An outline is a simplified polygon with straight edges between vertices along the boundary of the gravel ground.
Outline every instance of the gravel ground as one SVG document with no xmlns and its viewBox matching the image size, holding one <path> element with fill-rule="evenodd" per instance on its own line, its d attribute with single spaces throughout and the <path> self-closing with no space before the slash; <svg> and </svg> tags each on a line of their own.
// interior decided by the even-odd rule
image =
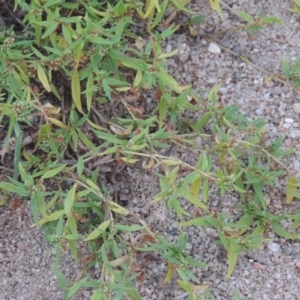
<svg viewBox="0 0 300 300">
<path fill-rule="evenodd" d="M 169 61 L 168 69 L 179 82 L 207 90 L 218 83 L 222 83 L 220 102 L 225 105 L 241 104 L 241 113 L 251 119 L 263 116 L 268 118 L 267 136 L 272 140 L 281 135 L 284 139 L 284 146 L 288 148 L 293 147 L 297 152 L 285 162 L 293 169 L 300 171 L 300 96 L 290 88 L 272 80 L 265 83 L 266 74 L 245 63 L 222 49 L 217 53 L 219 49 L 213 48 L 200 36 L 212 31 L 217 31 L 238 24 L 238 18 L 230 11 L 240 9 L 253 15 L 258 12 L 258 4 L 263 7 L 265 14 L 277 16 L 283 20 L 284 26 L 280 27 L 276 25 L 267 27 L 252 40 L 248 39 L 244 33 L 229 33 L 215 38 L 218 43 L 246 57 L 256 65 L 276 74 L 280 74 L 282 58 L 286 57 L 290 61 L 295 61 L 299 53 L 300 37 L 299 33 L 300 19 L 289 11 L 293 1 L 270 0 L 260 1 L 223 1 L 229 3 L 231 10 L 224 8 L 224 22 L 220 21 L 217 15 L 208 9 L 203 0 L 194 1 L 193 9 L 210 16 L 208 23 L 197 29 L 200 33 L 199 37 L 189 37 L 185 34 L 174 35 L 165 45 L 167 53 L 179 47 L 179 55 Z M 198 259 L 208 264 L 207 268 L 194 270 L 197 277 L 209 285 L 212 299 L 235 299 L 232 291 L 237 290 L 244 299 L 266 300 L 281 299 L 289 300 L 300 299 L 300 241 L 288 241 L 271 234 L 268 236 L 274 240 L 261 249 L 248 253 L 243 253 L 239 258 L 233 275 L 229 280 L 225 280 L 227 265 L 225 250 L 211 243 L 218 237 L 214 229 L 190 227 L 187 232 L 189 236 L 188 250 Z M 0 300 L 62 299 L 62 293 L 59 289 L 52 268 L 55 258 L 55 251 L 43 239 L 43 235 L 36 230 L 28 228 L 32 222 L 28 202 L 12 203 L 0 208 Z M 158 190 L 157 178 L 138 168 L 127 172 L 130 176 L 120 183 L 121 200 L 127 200 L 134 211 L 146 219 L 154 231 L 166 236 L 171 240 L 175 237 L 177 230 L 174 215 L 159 205 L 149 205 L 153 196 Z M 145 280 L 137 285 L 144 299 L 188 299 L 173 283 L 162 285 L 162 279 L 166 271 L 166 265 L 161 261 L 145 259 L 139 263 L 145 270 Z M 284 182 L 279 182 L 269 193 L 271 201 L 270 209 L 279 212 L 290 211 L 294 213 L 298 206 L 296 202 L 288 206 L 284 206 Z M 235 213 L 235 204 L 239 201 L 233 197 L 220 197 L 212 192 L 210 205 L 226 213 Z M 73 279 L 80 270 L 68 254 L 64 254 L 60 268 L 69 279 Z M 82 291 L 74 299 L 89 299 L 90 291 Z M 175 147 L 172 154 L 185 158 L 188 153 L 179 153 Z M 99 275 L 99 270 L 95 270 L 95 278 Z"/>
</svg>

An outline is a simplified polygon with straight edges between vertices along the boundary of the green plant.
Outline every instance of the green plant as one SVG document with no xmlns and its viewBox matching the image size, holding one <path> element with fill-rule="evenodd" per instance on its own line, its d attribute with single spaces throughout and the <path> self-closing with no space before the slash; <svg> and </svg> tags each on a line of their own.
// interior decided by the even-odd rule
<svg viewBox="0 0 300 300">
<path fill-rule="evenodd" d="M 290 11 L 299 15 L 300 15 L 300 1 L 298 0 L 294 0 L 294 6 L 291 10 L 290 8 Z"/>
<path fill-rule="evenodd" d="M 282 65 L 283 75 L 285 76 L 290 80 L 291 80 L 293 84 L 297 87 L 299 87 L 300 85 L 300 58 L 297 58 L 296 62 L 292 64 L 289 64 L 287 60 L 284 57 L 283 62 L 283 67 Z"/>
<path fill-rule="evenodd" d="M 14 152 L 14 169 L 7 182 L 0 182 L 4 203 L 10 193 L 29 199 L 34 220 L 33 226 L 40 226 L 45 232 L 47 240 L 56 246 L 57 259 L 54 267 L 60 287 L 65 291 L 65 299 L 72 297 L 80 288 L 94 288 L 92 299 L 142 299 L 133 284 L 140 274 L 134 272 L 135 256 L 140 252 L 158 253 L 169 266 L 164 282 L 179 276 L 178 285 L 188 293 L 189 299 L 199 299 L 207 287 L 190 272 L 189 266 L 201 267 L 206 266 L 186 253 L 187 236 L 181 231 L 175 244 L 151 231 L 145 222 L 120 204 L 117 195 L 111 195 L 106 187 L 99 182 L 99 169 L 89 170 L 88 164 L 101 158 L 118 170 L 126 165 L 133 168 L 139 161 L 147 169 L 159 169 L 161 191 L 154 197 L 153 202 L 161 202 L 176 213 L 182 225 L 212 226 L 218 230 L 219 242 L 227 250 L 229 265 L 227 276 L 231 275 L 238 255 L 241 251 L 258 247 L 266 240 L 264 233 L 270 230 L 286 238 L 297 238 L 296 229 L 300 219 L 300 213 L 275 216 L 269 212 L 265 192 L 281 176 L 288 175 L 287 190 L 287 203 L 300 196 L 298 190 L 300 182 L 280 160 L 293 151 L 280 151 L 281 139 L 269 145 L 264 139 L 265 119 L 250 121 L 238 113 L 238 107 L 221 107 L 216 100 L 220 85 L 212 89 L 207 100 L 199 98 L 191 86 L 181 86 L 165 70 L 167 59 L 177 53 L 163 53 L 162 41 L 172 35 L 179 27 L 168 23 L 178 11 L 191 12 L 186 8 L 187 0 L 158 1 L 81 1 L 69 3 L 62 0 L 16 2 L 15 8 L 21 7 L 25 14 L 22 20 L 25 30 L 21 32 L 12 27 L 1 30 L 0 68 L 1 124 L 8 129 L 1 153 L 2 159 L 9 152 Z M 86 243 L 91 254 L 85 261 L 85 265 L 76 281 L 70 285 L 59 268 L 61 251 L 69 248 L 75 260 L 79 262 L 78 243 Z M 217 187 L 221 195 L 232 192 L 240 196 L 240 216 L 228 216 L 209 209 L 209 197 L 212 186 Z M 172 143 L 198 155 L 198 162 L 194 165 L 161 154 L 159 150 L 170 148 Z M 157 107 L 146 115 L 142 105 L 132 104 L 141 94 L 150 90 L 156 95 Z M 254 32 L 254 26 L 277 22 L 277 19 L 250 19 L 249 15 L 239 13 L 250 24 L 245 27 L 249 34 Z M 184 200 L 199 209 L 204 216 L 184 221 L 190 215 L 183 207 Z M 144 22 L 148 36 L 142 39 L 135 30 L 135 22 Z M 294 221 L 293 232 L 288 232 L 279 225 L 284 217 Z M 97 264 L 101 269 L 101 280 L 94 280 L 88 271 Z M 184 117 L 185 110 L 201 112 L 200 120 L 189 120 Z M 109 110 L 115 102 L 122 108 L 108 117 L 100 109 L 104 107 Z M 27 126 L 33 128 L 38 124 L 37 132 L 26 141 L 23 136 Z M 184 25 L 192 26 L 203 22 L 203 16 L 195 16 Z M 167 27 L 162 30 L 155 29 L 168 16 Z M 219 1 L 210 1 L 213 7 L 221 14 Z M 196 146 L 196 138 L 203 139 L 202 148 Z M 135 241 L 137 236 L 143 237 L 140 242 Z M 30 150 L 28 144 L 34 145 Z"/>
</svg>

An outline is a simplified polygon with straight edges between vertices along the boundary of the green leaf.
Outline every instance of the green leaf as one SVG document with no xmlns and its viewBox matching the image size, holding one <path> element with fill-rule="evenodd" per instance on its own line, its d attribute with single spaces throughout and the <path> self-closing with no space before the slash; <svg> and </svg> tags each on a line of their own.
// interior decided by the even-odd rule
<svg viewBox="0 0 300 300">
<path fill-rule="evenodd" d="M 82 289 L 83 283 L 87 282 L 87 277 L 86 277 L 84 278 L 79 281 L 74 283 L 72 287 L 70 289 L 67 295 L 68 298 L 72 297 L 81 287 Z"/>
<path fill-rule="evenodd" d="M 84 169 L 84 161 L 82 157 L 80 156 L 78 159 L 77 168 L 77 172 L 79 176 L 81 175 Z"/>
<path fill-rule="evenodd" d="M 67 165 L 63 165 L 61 166 L 56 168 L 52 170 L 45 172 L 41 178 L 42 179 L 51 178 L 53 177 L 62 171 L 66 166 Z"/>
<path fill-rule="evenodd" d="M 280 236 L 281 236 L 288 239 L 294 239 L 299 238 L 299 234 L 294 234 L 290 233 L 283 228 L 279 223 L 275 221 L 276 222 L 272 222 L 271 227 L 271 228 L 274 232 Z"/>
<path fill-rule="evenodd" d="M 111 89 L 109 85 L 107 80 L 105 79 L 103 79 L 102 82 L 102 86 L 106 96 L 111 100 L 112 100 L 111 93 Z"/>
<path fill-rule="evenodd" d="M 163 281 L 163 283 L 166 283 L 170 281 L 173 277 L 175 273 L 176 269 L 175 265 L 169 261 L 168 262 L 168 270 L 166 275 Z"/>
<path fill-rule="evenodd" d="M 188 264 L 194 266 L 201 267 L 205 267 L 209 266 L 207 264 L 197 260 L 191 257 L 186 257 L 185 259 Z"/>
<path fill-rule="evenodd" d="M 208 112 L 204 114 L 193 127 L 195 132 L 197 132 L 201 130 L 208 122 L 211 118 L 212 117 L 212 113 L 210 112 Z"/>
<path fill-rule="evenodd" d="M 202 176 L 198 176 L 200 177 L 196 179 L 192 182 L 191 187 L 193 196 L 198 198 L 199 194 L 199 192 L 202 180 Z"/>
<path fill-rule="evenodd" d="M 12 193 L 16 192 L 17 188 L 17 186 L 11 183 L 7 182 L 0 182 L 0 189 L 3 191 L 12 192 Z"/>
<path fill-rule="evenodd" d="M 88 138 L 79 128 L 75 129 L 77 130 L 78 135 L 80 139 L 86 147 L 90 148 L 91 150 L 95 152 L 97 148 Z"/>
<path fill-rule="evenodd" d="M 102 139 L 106 141 L 108 141 L 114 144 L 124 144 L 124 141 L 114 136 L 114 135 L 99 131 L 94 130 L 95 134 L 101 139 Z"/>
<path fill-rule="evenodd" d="M 235 253 L 232 252 L 228 253 L 228 267 L 226 277 L 228 280 L 232 274 L 234 270 L 235 265 L 238 257 L 238 253 Z"/>
<path fill-rule="evenodd" d="M 242 11 L 238 10 L 236 11 L 239 16 L 244 20 L 249 23 L 254 23 L 253 17 L 250 15 Z"/>
<path fill-rule="evenodd" d="M 294 197 L 294 193 L 292 192 L 297 192 L 297 187 L 296 182 L 297 184 L 297 178 L 291 175 L 287 183 L 286 192 L 286 201 L 287 203 L 291 203 Z"/>
<path fill-rule="evenodd" d="M 40 81 L 44 87 L 47 91 L 47 92 L 51 92 L 51 87 L 50 87 L 48 79 L 43 67 L 40 65 L 38 65 L 37 68 L 37 74 Z"/>
<path fill-rule="evenodd" d="M 156 13 L 155 19 L 154 20 L 150 20 L 152 21 L 150 24 L 150 21 L 148 26 L 150 30 L 157 26 L 160 23 L 164 16 L 168 5 L 169 0 L 164 0 L 163 3 L 160 4 L 161 11 Z"/>
<path fill-rule="evenodd" d="M 66 278 L 61 271 L 56 268 L 53 269 L 53 270 L 56 275 L 58 280 L 58 284 L 61 289 L 65 289 L 68 285 L 67 279 Z"/>
<path fill-rule="evenodd" d="M 187 282 L 181 280 L 177 280 L 177 282 L 181 288 L 188 292 L 191 292 L 192 290 L 191 284 Z"/>
<path fill-rule="evenodd" d="M 66 239 L 71 240 L 77 240 L 81 239 L 82 235 L 80 234 L 69 234 L 65 236 Z"/>
<path fill-rule="evenodd" d="M 111 221 L 112 220 L 108 220 L 102 223 L 90 234 L 89 235 L 85 240 L 86 241 L 94 240 L 95 239 L 99 237 L 102 233 L 106 231 L 107 227 L 110 225 Z"/>
<path fill-rule="evenodd" d="M 242 216 L 237 223 L 237 225 L 240 229 L 240 232 L 238 233 L 242 234 L 247 231 L 250 227 L 252 223 L 254 216 L 251 214 L 246 214 Z"/>
<path fill-rule="evenodd" d="M 228 242 L 226 237 L 225 236 L 224 232 L 220 231 L 219 230 L 218 234 L 221 242 L 226 251 L 229 252 L 231 251 L 231 249 Z"/>
<path fill-rule="evenodd" d="M 209 166 L 210 165 L 207 157 L 206 152 L 201 152 L 201 153 L 198 160 L 197 165 L 196 163 L 197 168 L 198 168 L 202 171 L 207 171 L 207 170 Z"/>
<path fill-rule="evenodd" d="M 88 78 L 86 85 L 86 92 L 87 110 L 90 111 L 92 102 L 92 97 L 94 92 L 93 92 L 92 88 L 94 85 L 94 80 L 93 73 L 91 73 Z"/>
<path fill-rule="evenodd" d="M 19 164 L 19 169 L 21 177 L 24 183 L 28 183 L 30 186 L 34 185 L 34 181 L 32 176 L 31 176 L 27 173 L 26 172 L 21 162 Z"/>
<path fill-rule="evenodd" d="M 55 31 L 58 25 L 58 23 L 54 21 L 53 20 L 52 24 L 48 25 L 46 30 L 42 36 L 42 39 L 44 39 L 49 36 L 49 35 Z"/>
<path fill-rule="evenodd" d="M 195 218 L 188 221 L 182 222 L 177 223 L 181 226 L 193 226 L 191 225 L 198 226 L 211 226 L 211 222 L 208 222 L 209 218 L 210 219 L 212 218 L 208 216 L 204 216 L 204 217 Z"/>
<path fill-rule="evenodd" d="M 221 87 L 221 84 L 217 84 L 219 85 L 215 85 L 210 91 L 208 97 L 208 101 L 212 103 L 212 104 L 216 104 L 216 100 L 217 94 L 219 91 Z"/>
<path fill-rule="evenodd" d="M 206 19 L 206 16 L 204 15 L 199 15 L 197 16 L 192 18 L 187 22 L 191 25 L 198 25 L 202 23 L 205 23 Z"/>
<path fill-rule="evenodd" d="M 75 69 L 71 78 L 71 86 L 72 98 L 79 112 L 83 113 L 81 101 L 81 90 L 79 72 L 76 70 Z"/>
<path fill-rule="evenodd" d="M 206 178 L 203 183 L 202 190 L 202 194 L 204 202 L 205 201 L 207 201 L 209 196 L 209 183 L 207 178 Z"/>
<path fill-rule="evenodd" d="M 16 140 L 15 145 L 14 162 L 14 173 L 13 177 L 16 181 L 18 176 L 19 171 L 19 167 L 20 157 L 22 145 L 22 132 L 20 129 L 19 123 L 15 123 L 14 129 L 15 129 Z"/>
<path fill-rule="evenodd" d="M 48 216 L 44 217 L 44 218 L 39 220 L 37 223 L 40 225 L 44 224 L 49 222 L 58 220 L 64 213 L 66 211 L 62 210 L 59 210 L 54 212 Z M 32 225 L 30 226 L 33 227 L 36 225 L 34 224 Z"/>
<path fill-rule="evenodd" d="M 183 188 L 181 193 L 182 197 L 183 197 L 189 201 L 189 202 L 207 212 L 208 212 L 208 210 L 207 206 L 198 199 L 198 197 L 194 197 L 187 189 Z"/>
<path fill-rule="evenodd" d="M 268 16 L 263 18 L 262 17 L 261 21 L 266 24 L 271 24 L 276 23 L 280 25 L 284 25 L 283 24 L 282 20 L 273 16 Z"/>
<path fill-rule="evenodd" d="M 63 25 L 62 28 L 63 35 L 68 44 L 71 45 L 72 43 L 72 35 L 71 30 L 69 26 Z"/>
<path fill-rule="evenodd" d="M 243 300 L 241 296 L 238 292 L 237 290 L 233 290 L 233 292 L 235 296 L 236 299 L 234 300 Z"/>
<path fill-rule="evenodd" d="M 180 1 L 172 0 L 172 3 L 178 10 L 183 11 L 190 14 L 194 14 L 197 13 L 193 11 L 186 8 L 181 3 L 184 1 Z"/>
<path fill-rule="evenodd" d="M 76 196 L 77 184 L 76 182 L 68 193 L 66 198 L 64 202 L 64 210 L 66 215 L 69 215 L 73 206 L 74 203 L 76 199 Z"/>
<path fill-rule="evenodd" d="M 93 294 L 90 300 L 94 300 L 105 299 L 101 297 L 104 295 L 102 293 L 102 289 L 104 288 L 100 287 L 93 293 Z"/>
<path fill-rule="evenodd" d="M 211 8 L 215 10 L 219 15 L 222 21 L 224 20 L 223 16 L 222 15 L 221 7 L 220 6 L 220 1 L 218 0 L 209 0 L 209 2 L 211 6 Z"/>
<path fill-rule="evenodd" d="M 78 262 L 78 253 L 76 241 L 71 239 L 67 239 L 67 242 L 73 256 L 76 262 Z"/>
</svg>

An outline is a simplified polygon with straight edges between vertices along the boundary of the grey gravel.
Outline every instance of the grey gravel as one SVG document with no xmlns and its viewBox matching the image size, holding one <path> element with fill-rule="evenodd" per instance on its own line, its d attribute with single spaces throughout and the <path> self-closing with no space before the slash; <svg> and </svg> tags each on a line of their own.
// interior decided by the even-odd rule
<svg viewBox="0 0 300 300">
<path fill-rule="evenodd" d="M 267 244 L 268 249 L 272 252 L 276 253 L 276 252 L 280 251 L 280 245 L 276 243 L 271 242 Z"/>
<path fill-rule="evenodd" d="M 283 247 L 283 249 L 286 255 L 291 255 L 295 252 L 295 248 L 290 246 L 287 246 Z"/>
</svg>

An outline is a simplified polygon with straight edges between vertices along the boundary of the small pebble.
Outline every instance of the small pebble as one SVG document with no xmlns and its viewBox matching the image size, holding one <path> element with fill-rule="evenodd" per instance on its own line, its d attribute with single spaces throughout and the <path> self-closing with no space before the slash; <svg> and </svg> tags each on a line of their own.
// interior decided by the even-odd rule
<svg viewBox="0 0 300 300">
<path fill-rule="evenodd" d="M 295 251 L 295 249 L 294 248 L 289 246 L 285 246 L 284 248 L 283 246 L 283 249 L 286 255 L 288 255 L 288 256 L 294 253 Z"/>
<path fill-rule="evenodd" d="M 275 253 L 279 251 L 280 249 L 280 245 L 273 242 L 269 242 L 267 246 L 270 251 Z"/>
<path fill-rule="evenodd" d="M 283 127 L 278 127 L 278 132 L 287 132 L 287 129 Z"/>
<path fill-rule="evenodd" d="M 221 95 L 222 94 L 226 94 L 227 92 L 227 88 L 225 87 L 221 87 L 220 90 Z"/>
<path fill-rule="evenodd" d="M 207 41 L 204 39 L 202 39 L 201 42 L 202 45 L 207 45 Z"/>
<path fill-rule="evenodd" d="M 300 130 L 291 130 L 290 134 L 291 138 L 299 138 L 300 136 Z"/>
<path fill-rule="evenodd" d="M 278 86 L 277 85 L 274 89 L 274 92 L 277 94 L 281 94 L 282 92 L 282 88 Z"/>
<path fill-rule="evenodd" d="M 295 121 L 291 118 L 286 118 L 285 121 L 287 123 L 292 123 Z"/>
<path fill-rule="evenodd" d="M 221 50 L 219 46 L 213 43 L 210 43 L 208 49 L 209 52 L 216 54 L 220 54 L 221 52 Z"/>
<path fill-rule="evenodd" d="M 166 50 L 166 53 L 171 53 L 172 51 L 172 45 L 171 44 L 167 44 L 166 48 L 165 52 Z"/>
<path fill-rule="evenodd" d="M 300 103 L 297 103 L 293 105 L 293 109 L 296 113 L 300 114 Z"/>
<path fill-rule="evenodd" d="M 263 115 L 263 110 L 260 108 L 259 108 L 255 110 L 255 113 L 258 115 Z"/>
</svg>

